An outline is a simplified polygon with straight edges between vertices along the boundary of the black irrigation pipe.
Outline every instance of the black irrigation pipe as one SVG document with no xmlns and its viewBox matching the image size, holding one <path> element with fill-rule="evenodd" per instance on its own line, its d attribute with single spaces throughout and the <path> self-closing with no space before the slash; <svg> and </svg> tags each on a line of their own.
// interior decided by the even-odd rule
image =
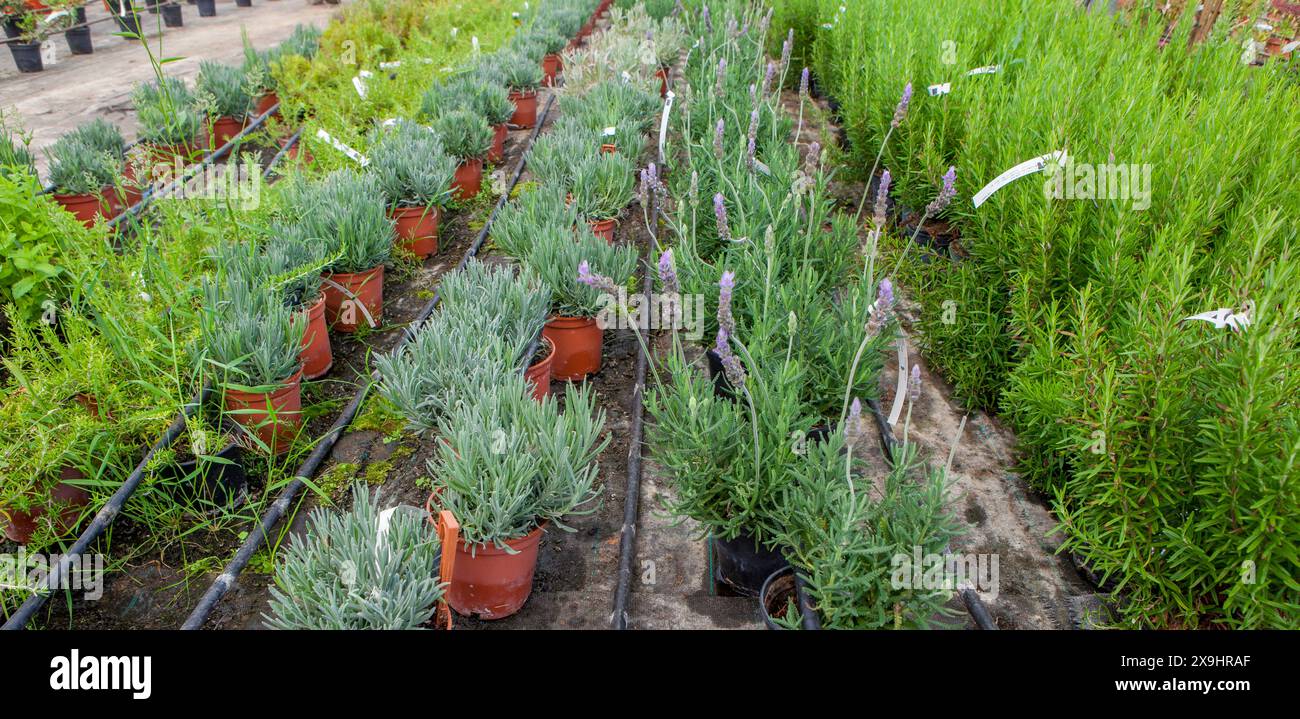
<svg viewBox="0 0 1300 719">
<path fill-rule="evenodd" d="M 182 630 L 199 630 L 217 604 L 235 583 L 239 575 L 262 544 L 268 538 L 273 527 L 284 517 L 295 497 L 306 484 L 305 479 L 313 476 L 320 466 L 330 455 L 336 443 L 356 415 L 373 382 L 379 379 L 377 370 L 373 370 L 342 413 L 295 474 L 293 481 L 287 485 L 193 610 L 182 626 Z M 507 203 L 525 168 L 528 155 L 552 108 L 556 96 L 552 91 L 538 119 L 517 167 L 508 185 L 476 239 L 452 272 L 461 271 L 478 253 L 485 240 L 500 209 Z M 440 299 L 440 292 L 435 291 L 434 296 L 429 300 L 411 323 L 411 327 L 418 327 L 432 314 Z M 407 331 L 390 352 L 397 352 L 409 341 L 414 333 Z"/>
<path fill-rule="evenodd" d="M 63 553 L 57 566 L 50 573 L 49 586 L 64 586 L 72 565 L 118 516 L 141 482 L 147 466 L 155 454 L 171 446 L 185 429 L 188 418 L 194 415 L 210 396 L 212 387 L 206 383 L 202 387 L 149 449 L 125 481 L 99 511 L 89 525 L 67 551 Z M 2 626 L 0 630 L 21 630 L 43 606 L 49 597 L 49 593 L 36 593 L 23 602 Z M 221 149 L 206 156 L 200 166 L 220 157 L 246 133 L 242 132 Z M 263 175 L 269 175 L 278 161 L 300 134 L 301 130 L 272 159 Z M 259 118 L 247 129 L 253 129 L 278 108 L 278 104 Z M 146 196 L 130 210 L 138 212 L 147 204 L 150 198 Z M 114 223 L 128 213 L 124 212 L 113 219 Z"/>
</svg>

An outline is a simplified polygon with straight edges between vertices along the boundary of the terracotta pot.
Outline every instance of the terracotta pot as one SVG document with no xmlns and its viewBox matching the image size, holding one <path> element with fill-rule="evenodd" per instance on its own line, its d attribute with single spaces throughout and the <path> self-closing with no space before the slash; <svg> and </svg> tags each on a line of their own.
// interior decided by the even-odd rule
<svg viewBox="0 0 1300 719">
<path fill-rule="evenodd" d="M 451 186 L 455 192 L 454 196 L 459 200 L 468 200 L 477 195 L 481 189 L 484 162 L 483 158 L 476 158 L 463 161 L 457 169 Z"/>
<path fill-rule="evenodd" d="M 369 314 L 375 328 L 382 322 L 382 306 L 384 266 L 380 265 L 369 270 L 355 273 L 339 273 L 327 274 L 323 276 L 347 289 L 356 299 L 338 289 L 327 284 L 322 286 L 325 303 L 325 316 L 331 328 L 344 333 L 352 333 L 362 326 L 368 324 L 365 312 L 353 304 L 358 299 Z"/>
<path fill-rule="evenodd" d="M 544 74 L 544 84 L 548 86 L 554 86 L 556 78 L 563 68 L 562 57 L 558 54 L 548 54 L 543 57 L 542 63 L 542 67 Z"/>
<path fill-rule="evenodd" d="M 303 373 L 301 368 L 275 390 L 268 392 L 249 392 L 232 388 L 224 388 L 225 410 L 233 421 L 251 430 L 270 450 L 272 454 L 280 454 L 288 450 L 297 434 L 301 421 L 301 381 Z"/>
<path fill-rule="evenodd" d="M 210 148 L 215 150 L 221 148 L 242 131 L 246 124 L 246 120 L 227 116 L 223 116 L 208 122 L 208 132 Z"/>
<path fill-rule="evenodd" d="M 51 502 L 56 506 L 62 506 L 56 528 L 62 534 L 67 534 L 74 529 L 83 509 L 90 504 L 90 494 L 85 490 L 68 483 L 68 481 L 85 479 L 84 473 L 70 466 L 63 466 L 60 475 L 60 482 L 51 490 Z M 47 510 L 46 506 L 34 506 L 28 512 L 12 511 L 0 508 L 0 522 L 4 522 L 4 535 L 9 539 L 20 544 L 26 544 L 36 530 L 40 518 L 44 516 Z"/>
<path fill-rule="evenodd" d="M 114 188 L 109 187 L 102 190 L 102 196 L 93 194 L 84 194 L 66 195 L 54 194 L 53 199 L 65 209 L 72 214 L 87 227 L 93 227 L 97 218 L 101 216 L 108 219 L 115 215 L 112 199 Z"/>
<path fill-rule="evenodd" d="M 505 142 L 508 135 L 508 123 L 503 123 L 493 127 L 494 132 L 493 143 L 489 150 L 486 158 L 489 163 L 498 164 L 504 160 Z"/>
<path fill-rule="evenodd" d="M 515 111 L 510 122 L 517 127 L 528 129 L 535 126 L 537 115 L 537 90 L 531 90 L 526 92 L 511 91 L 508 98 L 515 104 Z"/>
<path fill-rule="evenodd" d="M 597 237 L 605 239 L 609 244 L 613 244 L 615 235 L 616 219 L 606 219 L 608 220 L 588 221 L 593 233 Z"/>
<path fill-rule="evenodd" d="M 312 305 L 302 311 L 307 315 L 308 323 L 303 339 L 299 356 L 303 364 L 303 374 L 306 379 L 313 380 L 327 374 L 332 366 L 332 350 L 324 315 L 325 299 L 323 292 Z"/>
<path fill-rule="evenodd" d="M 556 355 L 554 344 L 543 335 L 542 344 L 546 349 L 546 357 L 530 365 L 525 373 L 526 380 L 532 384 L 534 400 L 540 401 L 551 395 L 550 384 L 554 361 Z"/>
<path fill-rule="evenodd" d="M 179 163 L 182 168 L 190 163 L 190 161 L 199 159 L 204 154 L 193 141 L 189 143 L 172 145 L 145 144 L 146 155 L 149 165 L 174 165 Z"/>
<path fill-rule="evenodd" d="M 601 369 L 604 330 L 597 324 L 595 318 L 554 316 L 546 324 L 543 330 L 543 337 L 551 341 L 555 349 L 552 360 L 552 378 L 561 381 L 581 380 Z"/>
<path fill-rule="evenodd" d="M 661 78 L 661 99 L 666 98 L 668 91 L 668 72 L 666 68 L 661 68 L 656 71 L 656 77 Z"/>
<path fill-rule="evenodd" d="M 611 143 L 603 143 L 600 149 L 601 153 L 606 154 L 614 154 L 617 152 L 617 148 L 615 144 Z"/>
<path fill-rule="evenodd" d="M 269 91 L 261 96 L 258 100 L 253 113 L 253 117 L 258 117 L 264 114 L 279 103 L 278 94 L 274 91 Z M 280 114 L 277 109 L 276 116 Z"/>
<path fill-rule="evenodd" d="M 437 253 L 438 249 L 438 227 L 440 216 L 439 207 L 399 207 L 388 212 L 390 216 L 395 222 L 396 232 L 401 247 L 423 259 Z"/>
<path fill-rule="evenodd" d="M 522 537 L 505 542 L 514 553 L 492 545 L 469 547 L 462 539 L 457 543 L 454 570 L 445 599 L 456 612 L 466 616 L 477 615 L 480 619 L 491 620 L 505 618 L 519 611 L 526 602 L 531 592 L 540 539 L 544 530 L 542 525 Z"/>
</svg>

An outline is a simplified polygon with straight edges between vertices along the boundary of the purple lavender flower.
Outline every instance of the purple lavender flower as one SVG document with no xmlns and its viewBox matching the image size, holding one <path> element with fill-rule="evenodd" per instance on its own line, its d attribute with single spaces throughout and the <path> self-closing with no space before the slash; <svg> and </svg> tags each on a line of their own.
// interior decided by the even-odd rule
<svg viewBox="0 0 1300 719">
<path fill-rule="evenodd" d="M 815 141 L 809 145 L 807 154 L 805 157 L 805 174 L 811 176 L 816 174 L 820 165 L 821 153 L 822 148 L 819 142 Z"/>
<path fill-rule="evenodd" d="M 899 127 L 906 117 L 912 96 L 913 92 L 912 84 L 908 82 L 905 87 L 902 95 L 895 111 L 891 125 L 895 129 Z"/>
<path fill-rule="evenodd" d="M 921 373 L 919 365 L 913 365 L 909 382 L 908 381 L 909 396 L 910 400 L 914 403 L 919 400 L 921 389 Z"/>
<path fill-rule="evenodd" d="M 642 207 L 648 209 L 650 205 L 650 182 L 647 168 L 642 168 L 640 171 L 639 200 Z"/>
<path fill-rule="evenodd" d="M 723 159 L 724 149 L 723 141 L 725 130 L 725 120 L 720 118 L 717 123 L 715 131 L 714 144 L 714 149 L 715 157 L 719 160 Z"/>
<path fill-rule="evenodd" d="M 719 96 L 721 96 L 723 92 L 727 66 L 727 61 L 725 57 L 719 60 L 716 72 L 716 90 Z"/>
<path fill-rule="evenodd" d="M 731 271 L 727 271 L 722 274 L 719 284 L 720 289 L 719 294 L 718 319 L 720 328 L 724 329 L 729 334 L 735 332 L 735 324 L 731 306 L 735 284 L 735 274 Z"/>
<path fill-rule="evenodd" d="M 702 17 L 708 30 L 712 32 L 713 28 L 711 14 L 708 6 L 704 5 L 702 11 Z"/>
<path fill-rule="evenodd" d="M 724 369 L 724 373 L 732 387 L 738 389 L 744 386 L 746 376 L 743 366 L 731 350 L 729 344 L 729 332 L 724 328 L 720 328 L 715 341 L 715 351 L 718 356 Z"/>
<path fill-rule="evenodd" d="M 862 414 L 862 406 L 861 402 L 858 398 L 854 397 L 849 409 L 848 420 L 848 429 L 855 430 L 859 427 Z"/>
<path fill-rule="evenodd" d="M 693 170 L 692 173 L 691 182 L 688 194 L 690 203 L 693 209 L 699 206 L 699 178 L 698 171 Z"/>
<path fill-rule="evenodd" d="M 721 193 L 717 193 L 714 198 L 714 209 L 719 235 L 724 241 L 731 241 L 731 236 L 725 204 L 725 198 Z"/>
<path fill-rule="evenodd" d="M 754 169 L 756 145 L 756 141 L 760 120 L 760 115 L 759 111 L 756 107 L 751 113 L 749 129 L 747 135 L 747 151 L 748 155 L 747 160 L 750 170 Z"/>
<path fill-rule="evenodd" d="M 788 69 L 791 58 L 794 39 L 794 31 L 792 27 L 788 33 L 786 40 L 783 43 L 780 64 L 780 69 L 783 75 Z"/>
<path fill-rule="evenodd" d="M 761 97 L 766 98 L 771 90 L 772 84 L 776 71 L 776 64 L 769 61 L 766 67 L 766 70 L 761 87 Z"/>
<path fill-rule="evenodd" d="M 675 270 L 672 248 L 666 250 L 661 256 L 658 263 L 658 271 L 661 283 L 667 293 L 680 294 L 681 291 L 679 279 Z"/>
<path fill-rule="evenodd" d="M 874 207 L 874 218 L 875 224 L 879 227 L 883 227 L 886 219 L 886 215 L 888 194 L 892 180 L 890 173 L 886 167 L 883 172 L 879 182 L 877 195 Z"/>
<path fill-rule="evenodd" d="M 810 88 L 810 71 L 808 67 L 804 67 L 801 74 L 800 89 L 800 95 L 804 97 L 808 96 Z"/>
<path fill-rule="evenodd" d="M 943 177 L 943 184 L 939 194 L 934 201 L 927 206 L 926 210 L 926 214 L 932 216 L 936 215 L 948 206 L 955 197 L 956 193 L 955 183 L 956 177 L 956 171 L 955 167 L 951 166 Z"/>
<path fill-rule="evenodd" d="M 593 288 L 599 291 L 610 294 L 617 294 L 618 287 L 611 278 L 592 273 L 588 262 L 583 259 L 578 268 L 578 275 L 577 280 L 581 283 Z"/>
<path fill-rule="evenodd" d="M 895 300 L 892 283 L 887 277 L 881 280 L 878 289 L 877 304 L 883 310 L 887 310 L 893 306 Z"/>
</svg>

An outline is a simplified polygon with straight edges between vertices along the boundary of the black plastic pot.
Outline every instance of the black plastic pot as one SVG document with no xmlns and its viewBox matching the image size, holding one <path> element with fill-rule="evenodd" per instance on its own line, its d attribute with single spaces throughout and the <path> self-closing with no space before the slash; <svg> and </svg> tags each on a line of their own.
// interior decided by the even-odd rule
<svg viewBox="0 0 1300 719">
<path fill-rule="evenodd" d="M 90 27 L 76 27 L 66 30 L 64 35 L 72 55 L 93 54 L 93 48 Z M 74 15 L 74 25 L 83 25 L 86 21 L 85 6 L 76 8 Z"/>
<path fill-rule="evenodd" d="M 131 33 L 141 37 L 138 18 L 129 0 L 123 0 L 120 5 L 121 14 L 117 14 L 119 7 L 117 2 L 112 3 L 114 7 L 114 18 L 122 33 Z"/>
<path fill-rule="evenodd" d="M 200 17 L 212 17 L 216 15 L 216 11 L 215 0 L 196 0 L 196 4 L 198 8 Z"/>
<path fill-rule="evenodd" d="M 774 613 L 781 616 L 786 612 L 791 600 L 795 600 L 797 605 L 797 595 L 794 568 L 787 566 L 774 572 L 764 581 L 759 594 L 760 602 L 760 611 L 766 628 L 772 630 L 783 630 L 787 628 L 775 622 Z"/>
<path fill-rule="evenodd" d="M 161 7 L 165 27 L 175 28 L 183 26 L 183 14 L 182 7 L 178 4 L 172 2 Z"/>
<path fill-rule="evenodd" d="M 18 37 L 20 33 L 20 30 L 15 20 L 11 18 L 5 18 L 2 23 L 3 28 L 6 38 L 12 39 Z"/>
<path fill-rule="evenodd" d="M 758 547 L 753 538 L 747 535 L 741 535 L 735 539 L 727 540 L 712 538 L 715 579 L 734 592 L 743 596 L 758 597 L 766 579 L 778 570 L 790 565 L 779 551 L 773 551 Z"/>
<path fill-rule="evenodd" d="M 41 43 L 10 43 L 8 46 L 18 70 L 22 73 L 31 73 L 43 71 L 43 63 L 41 55 Z"/>
<path fill-rule="evenodd" d="M 186 499 L 199 499 L 211 502 L 222 507 L 230 505 L 243 491 L 248 481 L 243 464 L 243 449 L 237 442 L 230 442 L 216 457 L 226 462 L 194 459 L 174 464 L 159 472 L 160 478 L 183 482 L 177 488 L 177 495 Z"/>
<path fill-rule="evenodd" d="M 252 0 L 235 0 L 236 6 L 241 7 L 252 7 Z"/>
<path fill-rule="evenodd" d="M 706 350 L 706 355 L 710 376 L 714 384 L 715 397 L 734 401 L 736 397 L 734 389 L 731 385 L 726 376 L 720 357 L 714 349 Z"/>
</svg>

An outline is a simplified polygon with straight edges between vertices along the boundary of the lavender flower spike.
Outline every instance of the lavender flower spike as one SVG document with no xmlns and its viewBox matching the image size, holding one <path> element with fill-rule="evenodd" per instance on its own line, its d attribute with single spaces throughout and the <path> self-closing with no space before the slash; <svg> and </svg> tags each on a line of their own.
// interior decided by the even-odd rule
<svg viewBox="0 0 1300 719">
<path fill-rule="evenodd" d="M 588 262 L 583 259 L 578 268 L 578 281 L 599 291 L 610 294 L 617 294 L 618 288 L 611 278 L 592 273 Z"/>
<path fill-rule="evenodd" d="M 885 223 L 886 217 L 888 194 L 892 180 L 889 170 L 885 168 L 879 182 L 877 195 L 874 207 L 874 218 L 875 224 L 879 227 L 883 227 Z"/>
<path fill-rule="evenodd" d="M 725 376 L 733 388 L 740 388 L 745 384 L 746 376 L 743 366 L 731 350 L 729 344 L 729 332 L 724 328 L 719 328 L 715 343 L 715 351 L 719 358 L 723 367 Z"/>
<path fill-rule="evenodd" d="M 711 14 L 708 6 L 704 5 L 702 11 L 702 17 L 705 23 L 707 28 L 710 32 L 713 30 Z"/>
<path fill-rule="evenodd" d="M 721 96 L 723 92 L 727 66 L 727 61 L 725 57 L 719 60 L 716 72 L 716 90 L 719 96 Z"/>
<path fill-rule="evenodd" d="M 794 41 L 794 31 L 792 27 L 788 33 L 787 37 L 783 44 L 780 65 L 780 69 L 783 75 L 788 69 L 791 58 Z"/>
<path fill-rule="evenodd" d="M 776 64 L 769 61 L 766 67 L 766 71 L 764 77 L 761 87 L 761 97 L 766 98 L 770 92 L 776 71 Z"/>
<path fill-rule="evenodd" d="M 731 271 L 725 271 L 719 282 L 720 291 L 719 295 L 718 318 L 720 328 L 729 333 L 734 333 L 735 329 L 734 317 L 731 309 L 733 293 L 735 285 L 735 274 Z"/>
<path fill-rule="evenodd" d="M 955 183 L 956 177 L 956 171 L 955 167 L 951 166 L 943 177 L 943 184 L 939 194 L 934 201 L 927 206 L 926 213 L 931 216 L 936 215 L 948 206 L 955 197 L 956 193 Z"/>
<path fill-rule="evenodd" d="M 909 393 L 909 398 L 913 403 L 919 400 L 921 389 L 921 374 L 919 365 L 913 365 L 910 378 L 908 383 Z"/>
<path fill-rule="evenodd" d="M 725 130 L 725 120 L 720 118 L 717 123 L 715 131 L 714 144 L 714 149 L 715 157 L 719 160 L 723 159 L 724 149 L 723 142 Z"/>
<path fill-rule="evenodd" d="M 908 82 L 905 87 L 903 93 L 897 106 L 892 120 L 891 127 L 895 129 L 899 127 L 906 117 L 912 96 L 913 92 L 912 84 Z"/>
<path fill-rule="evenodd" d="M 714 198 L 714 210 L 718 228 L 719 236 L 726 241 L 731 241 L 731 233 L 729 228 L 727 211 L 725 205 L 725 198 L 721 193 L 717 193 Z"/>
<path fill-rule="evenodd" d="M 675 270 L 672 248 L 666 250 L 661 256 L 658 263 L 658 271 L 661 282 L 666 292 L 674 294 L 680 294 L 681 289 L 679 279 Z"/>
<path fill-rule="evenodd" d="M 804 67 L 801 74 L 800 89 L 800 95 L 805 97 L 809 94 L 810 86 L 810 71 L 808 67 Z"/>
<path fill-rule="evenodd" d="M 894 304 L 895 300 L 892 283 L 888 278 L 883 278 L 879 284 L 877 300 L 877 306 L 884 310 L 886 310 Z"/>
</svg>

